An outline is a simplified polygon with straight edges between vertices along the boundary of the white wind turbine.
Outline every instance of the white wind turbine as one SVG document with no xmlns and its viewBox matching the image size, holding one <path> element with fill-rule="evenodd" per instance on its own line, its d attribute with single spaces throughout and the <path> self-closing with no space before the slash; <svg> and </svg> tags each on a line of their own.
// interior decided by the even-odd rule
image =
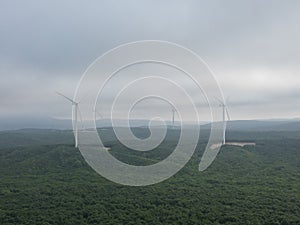
<svg viewBox="0 0 300 225">
<path fill-rule="evenodd" d="M 102 114 L 95 109 L 94 108 L 95 118 L 97 121 L 97 118 L 103 119 L 103 118 Z M 97 115 L 98 115 L 98 116 L 97 117 Z"/>
<path fill-rule="evenodd" d="M 223 145 L 226 144 L 226 128 L 227 120 L 230 121 L 230 118 L 227 106 L 225 102 L 226 101 L 221 101 L 220 99 L 216 98 L 219 103 L 220 103 L 219 106 L 222 107 L 223 121 L 223 139 L 222 143 Z M 227 115 L 227 119 L 226 121 L 226 117 Z"/>
<path fill-rule="evenodd" d="M 75 146 L 77 149 L 78 145 L 78 114 L 79 110 L 78 105 L 80 103 L 76 102 L 70 98 L 69 98 L 66 96 L 58 92 L 55 92 L 59 95 L 63 97 L 72 103 L 73 110 L 74 114 L 74 124 L 73 124 L 75 140 Z"/>
<path fill-rule="evenodd" d="M 101 121 L 103 118 L 102 114 L 95 109 L 94 110 L 95 123 L 97 123 L 98 117 Z M 100 125 L 101 127 L 101 124 Z"/>
<path fill-rule="evenodd" d="M 175 127 L 175 110 L 172 106 L 172 129 L 176 128 Z"/>
</svg>

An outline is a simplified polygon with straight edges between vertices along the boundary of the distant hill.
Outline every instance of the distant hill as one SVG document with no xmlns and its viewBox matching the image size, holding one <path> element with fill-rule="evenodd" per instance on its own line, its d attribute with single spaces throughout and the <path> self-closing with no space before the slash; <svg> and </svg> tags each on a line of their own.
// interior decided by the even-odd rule
<svg viewBox="0 0 300 225">
<path fill-rule="evenodd" d="M 238 120 L 236 121 L 228 121 L 227 126 L 227 130 L 237 131 L 241 130 L 248 131 L 295 131 L 299 130 L 300 132 L 300 121 L 290 120 L 268 120 L 264 121 L 260 120 Z M 203 128 L 210 128 L 210 124 L 206 124 L 208 125 L 203 126 Z"/>
<path fill-rule="evenodd" d="M 58 119 L 47 117 L 22 117 L 20 118 L 0 118 L 0 131 L 6 130 L 10 130 L 27 129 L 29 128 L 32 129 L 72 129 L 72 121 L 67 119 Z"/>
<path fill-rule="evenodd" d="M 24 118 L 10 118 L 0 119 L 0 131 L 6 130 L 31 129 L 57 129 L 59 130 L 72 129 L 72 121 L 69 119 L 58 119 L 47 117 L 40 117 L 30 118 L 26 117 Z M 273 119 L 271 120 L 241 120 L 229 121 L 227 124 L 227 129 L 229 130 L 238 131 L 240 130 L 251 131 L 300 131 L 300 119 Z M 148 127 L 150 121 L 148 120 L 137 119 L 139 120 L 130 120 L 129 123 L 131 127 Z M 105 127 L 112 127 L 111 119 L 103 119 L 96 122 L 98 128 Z M 127 127 L 127 120 L 123 120 L 116 120 L 117 127 Z M 201 122 L 201 129 L 210 129 L 210 123 Z M 167 121 L 166 123 L 169 128 L 172 124 L 171 121 Z M 179 126 L 179 121 L 174 125 Z M 189 123 L 192 125 L 192 122 Z"/>
</svg>

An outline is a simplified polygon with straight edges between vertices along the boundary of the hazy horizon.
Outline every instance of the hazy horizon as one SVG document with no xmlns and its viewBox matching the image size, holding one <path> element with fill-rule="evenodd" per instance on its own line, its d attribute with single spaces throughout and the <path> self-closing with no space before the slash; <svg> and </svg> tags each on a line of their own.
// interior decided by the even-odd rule
<svg viewBox="0 0 300 225">
<path fill-rule="evenodd" d="M 14 118 L 9 119 L 4 119 L 0 118 L 1 128 L 0 126 L 0 131 L 6 131 L 24 129 L 45 129 L 64 130 L 68 130 L 72 129 L 72 122 L 71 118 L 58 118 L 42 117 L 38 117 Z M 284 118 L 277 118 L 275 119 L 267 119 L 245 120 L 234 120 L 228 121 L 229 128 L 235 124 L 240 129 L 246 129 L 250 126 L 252 129 L 256 127 L 256 130 L 260 130 L 262 127 L 269 130 L 273 130 L 280 129 L 281 124 L 285 126 L 290 124 L 292 130 L 300 130 L 300 118 L 294 118 L 290 119 Z M 148 126 L 149 120 L 145 119 L 133 119 L 129 122 L 131 127 L 144 127 Z M 97 119 L 96 124 L 97 128 L 113 127 L 108 117 L 103 119 Z M 120 119 L 118 126 L 122 127 L 126 127 L 126 119 Z M 204 126 L 208 125 L 212 122 L 208 121 L 199 121 L 199 125 Z M 195 121 L 186 121 L 184 125 L 192 125 L 198 123 Z M 164 121 L 168 127 L 172 126 L 172 121 L 170 120 Z M 174 124 L 176 127 L 180 127 L 180 122 L 176 120 Z M 290 129 L 284 126 L 284 130 L 288 130 Z"/>
</svg>

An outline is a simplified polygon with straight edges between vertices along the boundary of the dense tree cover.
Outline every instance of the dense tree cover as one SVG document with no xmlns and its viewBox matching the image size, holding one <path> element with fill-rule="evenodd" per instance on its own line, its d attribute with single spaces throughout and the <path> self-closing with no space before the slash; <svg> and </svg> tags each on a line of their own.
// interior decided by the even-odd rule
<svg viewBox="0 0 300 225">
<path fill-rule="evenodd" d="M 67 138 L 66 143 L 70 143 L 71 135 L 52 131 L 45 134 L 37 132 L 30 132 L 23 136 L 19 133 L 15 136 L 14 132 L 1 132 L 0 137 L 0 224 L 124 224 L 254 224 L 274 225 L 279 224 L 300 224 L 300 139 L 297 132 L 292 135 L 287 135 L 283 132 L 249 132 L 230 133 L 229 137 L 233 140 L 256 140 L 257 146 L 240 147 L 224 146 L 217 158 L 208 170 L 198 173 L 198 165 L 206 142 L 201 139 L 195 154 L 185 168 L 171 178 L 161 183 L 145 187 L 131 187 L 119 185 L 111 182 L 97 174 L 87 165 L 77 149 L 70 144 L 61 144 L 62 137 Z M 106 139 L 106 144 L 112 147 L 111 153 L 116 157 L 126 162 L 139 165 L 150 164 L 167 156 L 176 144 L 176 134 L 169 133 L 168 139 L 158 148 L 148 153 L 138 153 L 126 148 L 116 141 L 111 133 L 107 134 L 101 133 Z M 141 136 L 147 136 L 147 131 L 139 130 Z M 59 140 L 54 144 L 49 145 L 49 140 Z"/>
</svg>

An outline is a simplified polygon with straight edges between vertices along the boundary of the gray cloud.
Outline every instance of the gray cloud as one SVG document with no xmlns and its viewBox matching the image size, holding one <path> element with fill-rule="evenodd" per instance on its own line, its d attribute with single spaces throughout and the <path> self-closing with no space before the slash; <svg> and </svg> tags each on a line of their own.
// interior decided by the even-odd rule
<svg viewBox="0 0 300 225">
<path fill-rule="evenodd" d="M 299 27 L 300 19 L 300 2 L 296 1 L 192 1 L 91 1 L 87 2 L 83 1 L 30 1 L 1 1 L 0 6 L 0 80 L 0 100 L 2 104 L 0 116 L 25 114 L 32 115 L 36 114 L 61 117 L 70 115 L 70 106 L 54 94 L 55 90 L 61 91 L 70 96 L 74 93 L 76 85 L 84 71 L 91 62 L 108 50 L 126 42 L 147 39 L 161 39 L 184 45 L 197 53 L 211 66 L 226 96 L 230 96 L 231 111 L 234 119 L 269 117 L 294 117 L 300 114 L 299 101 L 299 85 L 300 31 Z"/>
</svg>

